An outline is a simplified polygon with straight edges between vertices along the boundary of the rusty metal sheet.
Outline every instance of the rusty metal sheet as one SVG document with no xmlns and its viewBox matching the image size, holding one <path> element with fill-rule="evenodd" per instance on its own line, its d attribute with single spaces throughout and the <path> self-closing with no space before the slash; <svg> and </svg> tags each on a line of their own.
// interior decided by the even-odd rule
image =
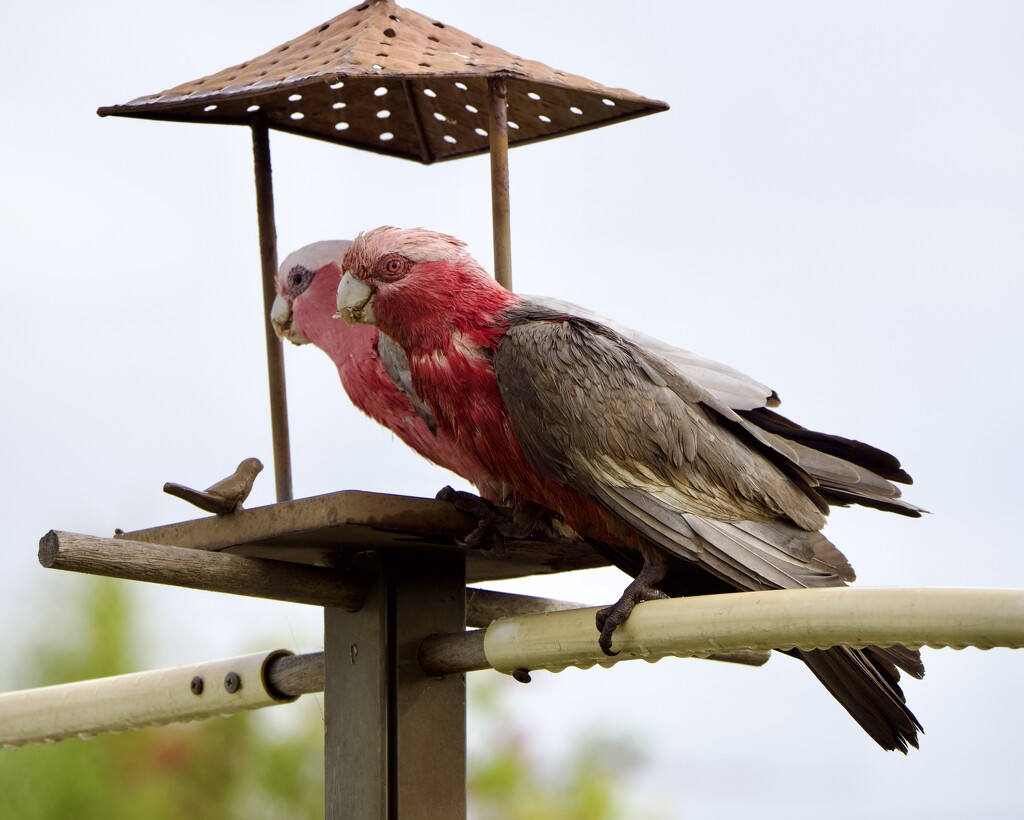
<svg viewBox="0 0 1024 820">
<path fill-rule="evenodd" d="M 489 146 L 488 77 L 506 77 L 508 84 L 509 145 L 514 146 L 574 133 L 666 110 L 668 105 L 621 88 L 612 88 L 513 54 L 448 25 L 386 0 L 375 0 L 362 4 L 253 59 L 159 93 L 142 96 L 127 103 L 99 108 L 99 115 L 246 125 L 255 117 L 265 117 L 270 128 L 426 163 L 485 153 Z"/>
</svg>

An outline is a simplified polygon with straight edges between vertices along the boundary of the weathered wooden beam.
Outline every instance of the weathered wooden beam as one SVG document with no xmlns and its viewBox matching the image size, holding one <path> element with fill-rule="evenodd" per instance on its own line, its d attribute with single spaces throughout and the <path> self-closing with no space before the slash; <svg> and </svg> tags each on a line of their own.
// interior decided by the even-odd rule
<svg viewBox="0 0 1024 820">
<path fill-rule="evenodd" d="M 337 570 L 278 561 L 157 545 L 122 539 L 112 539 L 51 530 L 39 542 L 39 561 L 44 567 L 204 590 L 338 608 L 354 612 L 363 604 L 363 590 L 351 576 Z"/>
<path fill-rule="evenodd" d="M 575 603 L 567 601 L 467 587 L 466 592 L 467 616 L 467 627 L 486 627 L 499 618 L 585 608 L 586 604 Z"/>
<path fill-rule="evenodd" d="M 298 655 L 287 654 L 275 656 L 268 661 L 265 670 L 265 682 L 269 691 L 285 699 L 297 698 L 302 695 L 318 693 L 324 691 L 324 651 Z"/>
</svg>

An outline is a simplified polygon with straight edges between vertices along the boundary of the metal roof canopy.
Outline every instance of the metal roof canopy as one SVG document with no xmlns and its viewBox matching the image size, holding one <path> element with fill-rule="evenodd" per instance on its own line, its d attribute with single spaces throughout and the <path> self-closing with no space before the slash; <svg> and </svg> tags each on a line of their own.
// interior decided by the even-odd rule
<svg viewBox="0 0 1024 820">
<path fill-rule="evenodd" d="M 97 110 L 100 115 L 248 126 L 252 127 L 265 308 L 268 317 L 273 300 L 277 258 L 268 128 L 425 163 L 490 152 L 495 270 L 496 280 L 511 290 L 511 246 L 507 150 L 513 146 L 566 135 L 665 110 L 667 105 L 623 89 L 611 88 L 503 51 L 457 29 L 385 0 L 370 0 L 256 58 L 168 90 Z M 277 501 L 292 500 L 290 454 L 282 351 L 267 318 L 265 322 Z"/>
<path fill-rule="evenodd" d="M 216 73 L 122 105 L 99 108 L 99 114 L 222 124 L 248 124 L 255 114 L 263 115 L 273 129 L 425 163 L 485 153 L 490 149 L 490 80 L 498 78 L 507 81 L 509 143 L 513 146 L 573 133 L 665 110 L 667 105 L 620 88 L 612 88 L 517 56 L 456 29 L 385 0 L 375 0 L 352 9 L 262 55 Z"/>
</svg>

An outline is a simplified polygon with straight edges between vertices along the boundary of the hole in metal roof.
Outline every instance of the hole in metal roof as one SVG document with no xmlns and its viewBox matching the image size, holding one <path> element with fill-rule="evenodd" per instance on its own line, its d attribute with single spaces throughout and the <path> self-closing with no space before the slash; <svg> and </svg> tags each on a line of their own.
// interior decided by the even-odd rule
<svg viewBox="0 0 1024 820">
<path fill-rule="evenodd" d="M 324 24 L 318 29 L 319 33 L 324 31 L 330 27 L 330 23 L 329 22 Z"/>
<path fill-rule="evenodd" d="M 304 118 L 304 114 L 300 112 L 294 112 L 289 116 L 293 120 L 300 120 Z"/>
<path fill-rule="evenodd" d="M 468 112 L 476 114 L 479 110 L 472 105 L 468 104 L 464 106 Z"/>
<path fill-rule="evenodd" d="M 615 106 L 615 102 L 609 99 L 605 98 L 601 100 L 604 105 L 608 106 Z"/>
<path fill-rule="evenodd" d="M 508 127 L 512 129 L 518 130 L 519 126 L 516 122 L 509 120 L 508 123 Z"/>
<path fill-rule="evenodd" d="M 332 105 L 332 109 L 339 110 L 345 108 L 347 104 L 344 102 L 337 102 Z"/>
<path fill-rule="evenodd" d="M 379 97 L 383 96 L 388 93 L 388 89 L 385 87 L 379 87 L 373 91 L 373 95 Z"/>
<path fill-rule="evenodd" d="M 439 112 L 434 112 L 433 116 L 437 120 L 442 122 L 447 121 L 447 117 L 443 114 Z"/>
<path fill-rule="evenodd" d="M 433 22 L 433 26 L 444 29 L 446 25 L 438 21 L 434 21 L 436 22 Z"/>
<path fill-rule="evenodd" d="M 432 42 L 436 42 L 438 43 L 440 42 L 439 38 L 436 37 L 432 35 L 428 36 L 428 40 Z"/>
<path fill-rule="evenodd" d="M 205 107 L 203 108 L 204 112 L 209 112 L 213 111 L 217 109 L 217 105 L 216 104 L 212 104 Z"/>
<path fill-rule="evenodd" d="M 401 22 L 399 17 L 395 15 L 389 15 L 389 19 L 390 19 L 396 22 Z"/>
<path fill-rule="evenodd" d="M 574 114 L 575 115 L 582 115 L 583 113 L 581 109 L 575 106 L 573 106 L 569 108 L 570 112 Z"/>
<path fill-rule="evenodd" d="M 378 71 L 383 70 L 383 66 L 379 64 L 373 64 L 373 68 Z M 386 94 L 386 89 L 385 92 Z"/>
<path fill-rule="evenodd" d="M 453 144 L 457 144 L 457 139 L 450 135 L 444 135 L 443 139 L 446 143 Z"/>
<path fill-rule="evenodd" d="M 464 83 L 460 82 L 455 82 L 454 84 L 456 88 L 457 88 L 464 91 L 468 90 L 468 88 Z"/>
<path fill-rule="evenodd" d="M 254 105 L 250 105 L 246 110 L 250 113 L 256 112 L 256 111 L 260 110 L 260 106 L 255 104 Z"/>
<path fill-rule="evenodd" d="M 394 134 L 390 132 L 385 132 L 379 135 L 379 139 L 386 142 L 390 141 L 394 138 Z"/>
<path fill-rule="evenodd" d="M 479 127 L 475 129 L 475 133 L 481 137 L 485 137 L 489 136 L 487 131 Z"/>
<path fill-rule="evenodd" d="M 332 90 L 338 90 L 344 87 L 344 81 L 339 81 L 329 86 Z"/>
<path fill-rule="evenodd" d="M 339 122 L 334 125 L 335 130 L 342 131 L 349 129 L 349 123 L 345 122 Z"/>
<path fill-rule="evenodd" d="M 430 88 L 426 88 L 423 92 L 425 96 L 427 96 L 431 98 L 435 98 L 437 96 L 435 92 L 431 89 Z"/>
<path fill-rule="evenodd" d="M 550 123 L 551 121 L 550 117 L 547 116 L 542 114 L 542 115 L 537 116 L 539 120 L 545 123 Z"/>
<path fill-rule="evenodd" d="M 537 101 L 541 99 L 541 97 L 538 93 L 534 92 L 530 91 L 532 92 L 528 92 L 528 97 L 533 100 Z"/>
<path fill-rule="evenodd" d="M 430 67 L 430 63 L 422 62 L 421 63 L 417 64 L 422 67 Z"/>
<path fill-rule="evenodd" d="M 388 28 L 383 31 L 384 36 L 391 38 L 395 37 L 396 33 L 394 29 Z"/>
<path fill-rule="evenodd" d="M 302 99 L 302 95 L 297 93 L 295 94 L 291 94 L 288 98 L 288 100 L 293 102 L 298 101 Z"/>
<path fill-rule="evenodd" d="M 385 119 L 390 117 L 391 113 L 389 110 L 383 109 L 375 113 L 376 117 L 380 119 Z"/>
</svg>

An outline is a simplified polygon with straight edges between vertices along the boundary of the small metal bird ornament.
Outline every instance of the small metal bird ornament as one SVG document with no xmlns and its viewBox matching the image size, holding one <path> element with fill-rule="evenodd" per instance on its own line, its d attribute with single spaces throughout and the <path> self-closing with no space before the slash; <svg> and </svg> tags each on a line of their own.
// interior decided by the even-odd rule
<svg viewBox="0 0 1024 820">
<path fill-rule="evenodd" d="M 165 483 L 163 488 L 164 492 L 180 498 L 206 511 L 220 515 L 227 515 L 241 510 L 243 503 L 250 493 L 256 477 L 263 469 L 263 465 L 258 458 L 245 458 L 231 475 L 215 483 L 203 491 L 197 490 L 172 482 Z"/>
</svg>

